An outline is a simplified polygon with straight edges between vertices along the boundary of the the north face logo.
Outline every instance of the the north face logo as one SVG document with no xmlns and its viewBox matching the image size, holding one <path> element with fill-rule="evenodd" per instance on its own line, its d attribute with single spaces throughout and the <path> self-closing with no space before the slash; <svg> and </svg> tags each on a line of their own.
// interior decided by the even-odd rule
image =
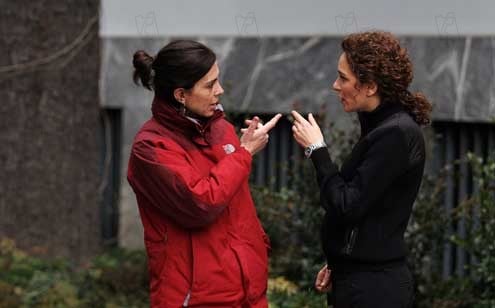
<svg viewBox="0 0 495 308">
<path fill-rule="evenodd" d="M 223 145 L 223 148 L 226 154 L 230 154 L 236 151 L 235 147 L 231 144 L 225 144 L 227 145 Z"/>
</svg>

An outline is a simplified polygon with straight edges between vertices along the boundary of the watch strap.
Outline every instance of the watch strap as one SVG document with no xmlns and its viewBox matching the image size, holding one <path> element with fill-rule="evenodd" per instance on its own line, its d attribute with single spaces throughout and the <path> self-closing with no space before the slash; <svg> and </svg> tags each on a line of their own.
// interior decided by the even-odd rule
<svg viewBox="0 0 495 308">
<path fill-rule="evenodd" d="M 305 148 L 305 154 L 306 158 L 310 158 L 312 152 L 320 148 L 327 147 L 326 143 L 323 141 L 315 143 L 309 145 L 309 146 Z"/>
</svg>

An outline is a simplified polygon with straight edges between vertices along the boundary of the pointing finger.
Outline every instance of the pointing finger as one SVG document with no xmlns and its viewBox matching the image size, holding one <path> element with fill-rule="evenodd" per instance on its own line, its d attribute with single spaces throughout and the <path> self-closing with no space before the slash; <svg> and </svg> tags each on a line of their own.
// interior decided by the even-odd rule
<svg viewBox="0 0 495 308">
<path fill-rule="evenodd" d="M 313 113 L 309 113 L 308 118 L 309 121 L 312 126 L 318 126 L 318 125 L 312 114 Z"/>
<path fill-rule="evenodd" d="M 263 126 L 264 129 L 267 134 L 276 124 L 282 116 L 281 114 L 277 114 L 268 122 L 264 125 Z"/>
<path fill-rule="evenodd" d="M 307 120 L 296 111 L 293 110 L 291 113 L 295 119 L 297 123 L 298 122 L 303 123 L 307 123 Z"/>
</svg>

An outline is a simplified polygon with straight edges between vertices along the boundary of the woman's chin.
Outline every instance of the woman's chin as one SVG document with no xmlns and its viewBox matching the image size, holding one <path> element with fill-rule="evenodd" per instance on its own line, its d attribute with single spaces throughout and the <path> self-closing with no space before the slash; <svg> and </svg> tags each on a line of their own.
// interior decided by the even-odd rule
<svg viewBox="0 0 495 308">
<path fill-rule="evenodd" d="M 204 112 L 202 116 L 206 118 L 210 118 L 211 117 L 215 114 L 215 110 L 211 111 L 212 110 L 207 110 L 209 111 Z"/>
<path fill-rule="evenodd" d="M 343 104 L 343 110 L 346 112 L 351 112 L 352 111 L 350 107 L 351 106 L 349 106 L 344 103 Z"/>
</svg>

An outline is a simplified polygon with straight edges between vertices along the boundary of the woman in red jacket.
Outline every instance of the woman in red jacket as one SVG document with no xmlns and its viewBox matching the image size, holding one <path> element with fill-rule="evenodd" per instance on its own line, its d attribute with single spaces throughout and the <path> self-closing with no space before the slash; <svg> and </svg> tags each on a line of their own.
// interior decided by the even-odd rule
<svg viewBox="0 0 495 308">
<path fill-rule="evenodd" d="M 224 92 L 219 82 L 219 70 L 214 53 L 207 47 L 197 42 L 186 40 L 169 42 L 154 58 L 142 51 L 134 53 L 134 80 L 156 93 L 152 105 L 152 116 L 137 133 L 132 148 L 128 168 L 128 181 L 135 192 L 144 229 L 144 239 L 148 257 L 150 280 L 151 307 L 267 307 L 266 293 L 267 285 L 267 253 L 269 241 L 257 217 L 248 184 L 252 156 L 263 148 L 268 141 L 268 132 L 278 122 L 279 114 L 263 126 L 255 116 L 239 140 L 233 127 L 224 117 L 219 98 Z"/>
</svg>

